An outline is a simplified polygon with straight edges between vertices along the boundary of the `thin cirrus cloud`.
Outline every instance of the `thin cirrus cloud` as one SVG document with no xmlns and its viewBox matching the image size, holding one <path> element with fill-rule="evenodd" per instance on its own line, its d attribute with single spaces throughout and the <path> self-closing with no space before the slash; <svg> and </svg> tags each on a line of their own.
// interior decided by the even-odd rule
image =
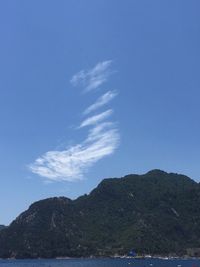
<svg viewBox="0 0 200 267">
<path fill-rule="evenodd" d="M 88 169 L 90 167 L 98 161 L 106 156 L 112 154 L 118 145 L 119 141 L 119 134 L 115 124 L 107 122 L 108 123 L 104 122 L 96 126 L 90 130 L 88 135 L 86 139 L 83 143 L 73 146 L 68 149 L 61 151 L 50 151 L 46 153 L 37 159 L 34 163 L 29 166 L 32 172 L 48 179 L 52 181 L 74 181 L 82 179 L 84 174 Z"/>
<path fill-rule="evenodd" d="M 84 120 L 79 127 L 80 128 L 82 128 L 86 126 L 94 125 L 105 119 L 110 116 L 113 112 L 113 111 L 114 110 L 110 109 L 97 115 L 95 115 Z"/>
<path fill-rule="evenodd" d="M 107 92 L 100 97 L 99 97 L 95 103 L 91 105 L 85 110 L 83 114 L 86 115 L 105 105 L 109 103 L 112 99 L 116 97 L 118 93 L 116 92 L 118 91 L 109 91 Z"/>
<path fill-rule="evenodd" d="M 107 120 L 113 114 L 113 109 L 109 109 L 96 115 L 92 115 L 82 121 L 77 129 L 80 130 L 85 127 L 88 127 L 88 133 L 83 142 L 71 146 L 60 151 L 56 150 L 48 151 L 36 159 L 33 163 L 29 165 L 29 169 L 34 173 L 45 178 L 47 182 L 56 181 L 70 181 L 70 182 L 83 179 L 84 175 L 88 170 L 91 167 L 98 161 L 106 156 L 111 155 L 115 151 L 119 144 L 120 136 L 117 123 Z M 110 70 L 111 60 L 100 62 L 92 69 L 88 70 L 83 70 L 73 76 L 70 83 L 75 86 L 82 85 L 84 90 L 89 91 L 98 87 L 106 82 L 111 72 Z M 87 115 L 95 110 L 111 101 L 118 93 L 115 91 L 109 91 L 97 99 L 97 101 L 86 109 L 83 114 Z"/>
<path fill-rule="evenodd" d="M 106 60 L 108 61 L 103 61 L 96 64 L 92 69 L 86 70 L 82 70 L 77 73 L 73 76 L 71 80 L 71 84 L 74 86 L 84 86 L 86 92 L 90 91 L 97 88 L 108 80 L 109 75 L 110 77 L 111 72 L 110 67 L 112 63 L 112 60 Z"/>
</svg>

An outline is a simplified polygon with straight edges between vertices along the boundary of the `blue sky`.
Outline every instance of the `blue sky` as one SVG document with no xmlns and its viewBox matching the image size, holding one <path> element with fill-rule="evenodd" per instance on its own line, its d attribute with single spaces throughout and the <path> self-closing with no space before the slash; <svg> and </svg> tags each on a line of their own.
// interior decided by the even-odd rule
<svg viewBox="0 0 200 267">
<path fill-rule="evenodd" d="M 184 173 L 197 181 L 200 180 L 199 162 L 200 158 L 200 126 L 199 122 L 200 108 L 199 102 L 200 96 L 200 19 L 199 14 L 200 4 L 198 0 L 141 1 L 89 0 L 64 1 L 38 0 L 31 1 L 3 0 L 0 4 L 0 32 L 1 36 L 0 49 L 0 122 L 0 224 L 8 224 L 34 201 L 48 197 L 63 195 L 72 198 L 91 191 L 104 177 L 118 177 L 131 173 L 144 173 L 151 169 L 157 168 L 172 172 Z"/>
</svg>

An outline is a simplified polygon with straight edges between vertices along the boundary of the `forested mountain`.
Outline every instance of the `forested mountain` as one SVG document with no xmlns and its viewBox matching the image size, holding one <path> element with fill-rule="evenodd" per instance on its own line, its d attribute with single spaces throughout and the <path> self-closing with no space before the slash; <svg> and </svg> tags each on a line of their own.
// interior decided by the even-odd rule
<svg viewBox="0 0 200 267">
<path fill-rule="evenodd" d="M 180 254 L 186 253 L 186 248 L 196 248 L 200 247 L 200 188 L 199 184 L 186 176 L 172 173 L 168 173 L 158 170 L 153 170 L 143 175 L 128 175 L 122 178 L 116 178 L 104 179 L 90 194 L 82 196 L 75 200 L 71 200 L 65 197 L 58 197 L 46 199 L 36 202 L 30 206 L 28 210 L 19 215 L 9 226 L 0 232 L 0 257 L 10 257 L 25 258 L 67 256 L 74 257 L 95 255 L 93 256 L 108 256 L 116 254 L 126 254 L 130 249 L 134 248 L 138 253 L 157 254 L 167 254 L 171 253 Z"/>
<path fill-rule="evenodd" d="M 0 225 L 0 231 L 6 227 L 4 225 Z"/>
</svg>

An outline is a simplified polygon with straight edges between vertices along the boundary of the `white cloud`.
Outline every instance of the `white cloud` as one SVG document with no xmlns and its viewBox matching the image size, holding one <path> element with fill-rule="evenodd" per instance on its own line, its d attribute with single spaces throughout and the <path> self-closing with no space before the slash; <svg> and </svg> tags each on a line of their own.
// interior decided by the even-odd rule
<svg viewBox="0 0 200 267">
<path fill-rule="evenodd" d="M 97 88 L 101 85 L 106 82 L 108 78 L 111 73 L 110 69 L 109 69 L 112 62 L 112 60 L 106 60 L 108 61 L 99 62 L 94 68 L 87 70 L 82 70 L 73 76 L 70 82 L 74 86 L 80 86 L 78 85 L 84 86 L 86 91 L 89 91 Z"/>
<path fill-rule="evenodd" d="M 113 111 L 114 110 L 110 109 L 97 115 L 95 115 L 84 120 L 79 127 L 80 128 L 86 127 L 87 126 L 94 125 L 105 119 L 113 113 Z"/>
<path fill-rule="evenodd" d="M 94 111 L 104 105 L 111 101 L 116 95 L 117 97 L 117 92 L 115 91 L 109 91 L 107 92 L 97 99 L 97 101 L 86 109 L 83 114 L 86 115 L 93 111 Z"/>
<path fill-rule="evenodd" d="M 119 141 L 119 135 L 118 130 L 115 124 L 110 122 L 105 122 L 98 125 L 89 131 L 88 137 L 86 139 L 83 143 L 73 146 L 68 149 L 61 151 L 50 151 L 46 153 L 40 157 L 32 164 L 29 167 L 32 172 L 48 179 L 52 181 L 74 181 L 82 179 L 83 175 L 88 169 L 90 167 L 99 160 L 108 155 L 112 154 L 118 145 Z"/>
<path fill-rule="evenodd" d="M 117 124 L 105 120 L 113 113 L 113 109 L 108 109 L 108 110 L 93 116 L 88 117 L 82 121 L 77 129 L 80 129 L 87 126 L 91 127 L 85 140 L 81 143 L 69 147 L 62 150 L 58 149 L 46 152 L 29 165 L 29 169 L 34 173 L 46 178 L 47 183 L 55 181 L 75 181 L 83 178 L 89 167 L 93 166 L 99 160 L 113 153 L 117 147 L 120 139 Z M 106 82 L 111 72 L 110 70 L 111 60 L 100 62 L 93 68 L 88 70 L 83 70 L 79 72 L 72 77 L 71 82 L 74 86 L 82 85 L 86 91 L 89 91 L 97 88 L 105 82 Z M 118 93 L 115 91 L 109 91 L 98 98 L 96 102 L 87 108 L 83 114 L 86 115 L 111 101 Z"/>
</svg>

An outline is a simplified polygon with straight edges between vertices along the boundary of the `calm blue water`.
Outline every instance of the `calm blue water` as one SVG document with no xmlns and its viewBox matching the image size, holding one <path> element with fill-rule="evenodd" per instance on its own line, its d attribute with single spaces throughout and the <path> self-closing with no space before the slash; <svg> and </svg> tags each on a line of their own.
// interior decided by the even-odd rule
<svg viewBox="0 0 200 267">
<path fill-rule="evenodd" d="M 67 259 L 63 260 L 64 259 L 60 260 L 0 260 L 0 267 L 121 267 L 125 266 L 146 267 L 200 267 L 200 260 L 178 260 L 180 259 L 172 260 L 149 259 L 142 260 L 140 259 Z"/>
</svg>

